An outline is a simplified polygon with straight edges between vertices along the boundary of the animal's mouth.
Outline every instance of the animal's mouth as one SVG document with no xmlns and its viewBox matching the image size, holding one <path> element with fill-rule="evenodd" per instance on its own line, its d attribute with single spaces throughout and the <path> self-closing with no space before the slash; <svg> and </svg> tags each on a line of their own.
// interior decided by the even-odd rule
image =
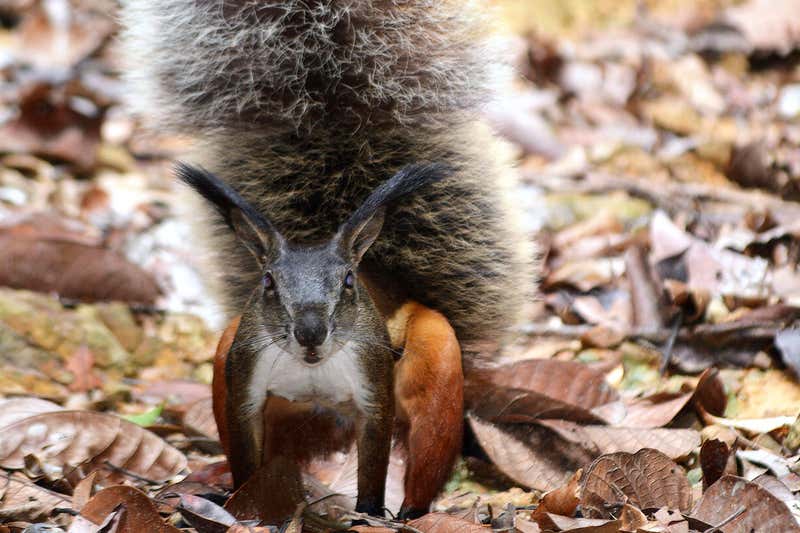
<svg viewBox="0 0 800 533">
<path fill-rule="evenodd" d="M 304 362 L 308 364 L 314 365 L 318 363 L 322 360 L 315 349 L 307 349 L 303 357 Z"/>
</svg>

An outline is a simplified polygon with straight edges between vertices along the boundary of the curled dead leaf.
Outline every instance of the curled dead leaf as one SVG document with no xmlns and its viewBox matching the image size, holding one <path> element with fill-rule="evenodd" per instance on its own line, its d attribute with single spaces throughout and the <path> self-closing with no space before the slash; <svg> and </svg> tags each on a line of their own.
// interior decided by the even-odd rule
<svg viewBox="0 0 800 533">
<path fill-rule="evenodd" d="M 81 511 L 81 516 L 96 524 L 101 524 L 107 517 L 121 506 L 126 510 L 117 530 L 124 532 L 173 533 L 180 533 L 178 529 L 164 522 L 153 503 L 146 494 L 133 487 L 120 485 L 107 488 L 99 492 L 87 502 Z"/>
<path fill-rule="evenodd" d="M 643 449 L 633 454 L 622 452 L 602 456 L 597 459 L 587 468 L 582 482 L 581 505 L 587 517 L 595 518 L 611 518 L 616 510 L 628 502 L 642 509 L 657 509 L 665 506 L 686 512 L 690 509 L 692 497 L 691 489 L 683 469 L 661 452 L 651 449 Z"/>
<path fill-rule="evenodd" d="M 701 447 L 699 455 L 699 461 L 703 476 L 703 488 L 706 489 L 718 480 L 725 472 L 730 457 L 731 451 L 727 444 L 717 439 L 705 440 Z"/>
</svg>

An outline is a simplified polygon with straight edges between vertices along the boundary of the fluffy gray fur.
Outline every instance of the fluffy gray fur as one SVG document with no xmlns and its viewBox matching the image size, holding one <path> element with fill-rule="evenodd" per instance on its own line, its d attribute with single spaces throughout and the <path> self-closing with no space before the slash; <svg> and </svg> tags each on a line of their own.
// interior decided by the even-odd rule
<svg viewBox="0 0 800 533">
<path fill-rule="evenodd" d="M 456 170 L 442 181 L 401 201 L 385 222 L 383 233 L 364 258 L 397 276 L 418 300 L 440 311 L 450 320 L 463 343 L 496 339 L 511 323 L 524 302 L 533 296 L 534 276 L 533 257 L 516 225 L 516 212 L 508 201 L 510 171 L 492 134 L 480 125 L 474 110 L 489 98 L 493 76 L 484 23 L 478 9 L 465 0 L 125 0 L 122 14 L 132 105 L 156 127 L 195 136 L 199 146 L 191 162 L 200 163 L 224 179 L 269 218 L 287 238 L 304 243 L 328 238 L 375 187 L 408 163 L 435 162 L 449 165 Z M 212 257 L 212 269 L 223 278 L 219 293 L 230 315 L 240 312 L 260 273 L 251 256 L 238 244 L 220 218 L 206 208 L 206 219 L 197 230 Z"/>
</svg>

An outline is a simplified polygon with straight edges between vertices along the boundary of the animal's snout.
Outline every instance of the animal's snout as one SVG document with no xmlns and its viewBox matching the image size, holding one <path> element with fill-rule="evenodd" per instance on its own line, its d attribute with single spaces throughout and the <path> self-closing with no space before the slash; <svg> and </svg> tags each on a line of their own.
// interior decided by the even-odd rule
<svg viewBox="0 0 800 533">
<path fill-rule="evenodd" d="M 298 343 L 305 348 L 312 350 L 318 347 L 324 343 L 328 334 L 328 330 L 326 320 L 318 313 L 312 311 L 308 311 L 301 314 L 295 319 L 294 330 L 294 335 Z"/>
</svg>

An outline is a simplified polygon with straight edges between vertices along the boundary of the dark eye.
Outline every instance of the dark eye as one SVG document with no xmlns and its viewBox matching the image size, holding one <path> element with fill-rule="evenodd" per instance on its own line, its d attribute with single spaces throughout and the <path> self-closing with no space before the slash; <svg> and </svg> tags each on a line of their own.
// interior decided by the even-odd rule
<svg viewBox="0 0 800 533">
<path fill-rule="evenodd" d="M 345 277 L 344 282 L 345 287 L 349 289 L 353 289 L 355 280 L 354 275 L 352 272 L 348 272 Z"/>
<path fill-rule="evenodd" d="M 275 286 L 275 283 L 274 279 L 270 273 L 266 273 L 264 276 L 264 286 L 265 290 L 269 291 L 274 290 Z"/>
</svg>

